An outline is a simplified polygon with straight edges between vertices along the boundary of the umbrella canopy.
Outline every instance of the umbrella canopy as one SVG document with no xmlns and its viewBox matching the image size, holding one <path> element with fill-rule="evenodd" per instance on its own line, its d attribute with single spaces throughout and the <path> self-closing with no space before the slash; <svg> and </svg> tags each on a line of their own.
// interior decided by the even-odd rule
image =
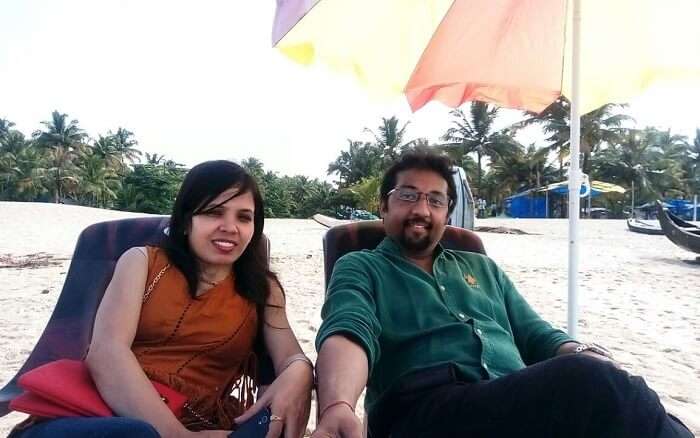
<svg viewBox="0 0 700 438">
<path fill-rule="evenodd" d="M 576 338 L 578 321 L 577 306 L 579 189 L 582 177 L 579 167 L 580 115 L 609 102 L 624 102 L 658 82 L 700 86 L 700 29 L 695 22 L 700 13 L 700 1 L 693 0 L 433 0 L 278 0 L 273 32 L 273 43 L 286 55 L 303 64 L 321 61 L 334 69 L 349 72 L 374 93 L 389 94 L 404 93 L 412 109 L 417 110 L 433 99 L 454 108 L 469 100 L 478 100 L 539 113 L 562 94 L 571 100 L 571 162 L 569 176 L 569 225 L 568 332 Z"/>
<path fill-rule="evenodd" d="M 593 180 L 590 185 L 590 196 L 595 197 L 604 194 L 613 193 L 624 194 L 627 190 L 616 184 Z M 557 183 L 553 183 L 536 191 L 542 192 L 547 191 L 562 195 L 566 195 L 569 191 L 568 185 L 568 181 L 565 181 Z M 588 191 L 582 185 L 580 192 L 582 195 Z"/>
<path fill-rule="evenodd" d="M 434 99 L 454 108 L 469 100 L 482 100 L 502 106 L 540 112 L 562 94 L 572 99 L 573 3 L 562 0 L 279 0 L 273 31 L 273 43 L 292 59 L 304 64 L 321 61 L 333 68 L 349 72 L 373 92 L 383 94 L 404 93 L 414 111 Z M 610 102 L 625 102 L 655 83 L 670 81 L 692 81 L 700 78 L 700 30 L 695 21 L 700 14 L 700 3 L 696 0 L 588 0 L 581 2 L 580 83 L 581 94 L 579 102 L 582 114 Z"/>
</svg>

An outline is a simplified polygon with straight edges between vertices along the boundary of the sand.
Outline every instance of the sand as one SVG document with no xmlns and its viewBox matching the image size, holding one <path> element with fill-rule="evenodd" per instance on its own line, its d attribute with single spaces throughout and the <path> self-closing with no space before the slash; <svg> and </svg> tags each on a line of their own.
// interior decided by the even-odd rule
<svg viewBox="0 0 700 438">
<path fill-rule="evenodd" d="M 624 368 L 643 377 L 658 394 L 668 410 L 683 419 L 695 434 L 700 434 L 700 265 L 691 263 L 697 256 L 677 248 L 663 236 L 648 236 L 629 232 L 623 220 L 583 220 L 581 224 L 580 279 L 580 339 L 596 341 L 610 348 Z M 23 261 L 31 254 L 40 267 L 0 267 L 0 328 L 3 334 L 0 344 L 0 382 L 6 383 L 21 366 L 43 330 L 60 292 L 78 234 L 88 225 L 96 222 L 143 215 L 80 207 L 48 204 L 0 202 L 0 266 L 7 260 Z M 517 228 L 533 234 L 523 235 L 480 233 L 489 255 L 502 266 L 528 301 L 546 319 L 564 329 L 566 324 L 567 259 L 567 222 L 563 220 L 488 219 L 476 221 L 478 226 L 501 226 Z M 272 241 L 272 266 L 279 274 L 287 293 L 289 318 L 305 352 L 315 360 L 313 340 L 320 323 L 320 310 L 324 294 L 322 240 L 326 228 L 311 220 L 268 219 L 265 231 Z M 0 419 L 0 436 L 4 436 L 24 415 L 13 413 Z"/>
</svg>

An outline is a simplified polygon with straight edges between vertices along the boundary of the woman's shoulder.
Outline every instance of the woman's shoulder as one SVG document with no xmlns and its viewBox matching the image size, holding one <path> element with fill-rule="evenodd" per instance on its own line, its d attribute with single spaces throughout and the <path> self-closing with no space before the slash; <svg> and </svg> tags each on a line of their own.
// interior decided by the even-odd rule
<svg viewBox="0 0 700 438">
<path fill-rule="evenodd" d="M 163 249 L 158 246 L 143 246 L 131 247 L 122 254 L 120 258 L 120 263 L 128 263 L 130 264 L 135 263 L 147 265 L 149 271 L 160 268 L 170 263 L 169 262 L 167 255 Z"/>
<path fill-rule="evenodd" d="M 122 261 L 131 261 L 131 262 L 140 260 L 147 262 L 151 258 L 147 247 L 132 247 L 128 249 L 120 256 L 119 260 Z"/>
</svg>

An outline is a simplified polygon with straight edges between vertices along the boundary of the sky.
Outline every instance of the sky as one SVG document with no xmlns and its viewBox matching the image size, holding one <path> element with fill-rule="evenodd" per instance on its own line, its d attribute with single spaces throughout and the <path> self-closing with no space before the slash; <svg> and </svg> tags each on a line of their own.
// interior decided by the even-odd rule
<svg viewBox="0 0 700 438">
<path fill-rule="evenodd" d="M 16 122 L 16 128 L 29 136 L 55 109 L 74 117 L 91 137 L 122 127 L 134 132 L 142 151 L 160 154 L 188 166 L 210 159 L 240 160 L 252 156 L 262 160 L 266 169 L 289 175 L 299 174 L 325 179 L 327 167 L 347 145 L 347 139 L 372 140 L 364 128 L 376 129 L 383 117 L 396 116 L 409 123 L 407 138 L 426 137 L 434 141 L 449 127 L 449 108 L 433 103 L 413 115 L 402 97 L 391 101 L 373 101 L 351 78 L 338 76 L 321 67 L 306 68 L 295 64 L 271 47 L 271 29 L 276 1 L 270 0 L 98 0 L 0 0 L 0 117 Z M 692 137 L 700 122 L 699 112 L 700 90 L 663 90 L 653 90 L 631 103 L 628 111 L 640 126 L 653 125 Z M 501 124 L 517 120 L 519 112 L 505 111 Z M 539 141 L 537 134 L 527 133 L 526 143 Z"/>
</svg>

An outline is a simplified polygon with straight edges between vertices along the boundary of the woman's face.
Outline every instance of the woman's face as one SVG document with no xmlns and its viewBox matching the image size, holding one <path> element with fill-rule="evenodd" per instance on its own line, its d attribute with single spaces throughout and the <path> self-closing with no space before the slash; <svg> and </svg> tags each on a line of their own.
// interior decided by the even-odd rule
<svg viewBox="0 0 700 438">
<path fill-rule="evenodd" d="M 254 232 L 254 214 L 255 206 L 252 194 L 247 192 L 231 198 L 240 189 L 233 187 L 220 194 L 202 209 L 202 213 L 193 216 L 191 226 L 188 233 L 188 240 L 191 249 L 202 264 L 214 267 L 219 266 L 230 267 L 242 254 L 250 242 Z"/>
</svg>

